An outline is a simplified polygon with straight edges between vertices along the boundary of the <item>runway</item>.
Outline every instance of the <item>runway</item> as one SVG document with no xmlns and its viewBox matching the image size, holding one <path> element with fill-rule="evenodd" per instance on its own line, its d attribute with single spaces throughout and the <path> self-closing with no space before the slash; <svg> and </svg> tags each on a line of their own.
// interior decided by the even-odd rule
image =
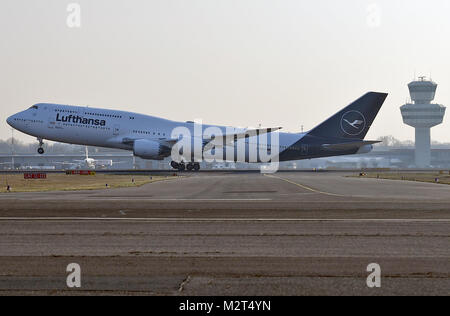
<svg viewBox="0 0 450 316">
<path fill-rule="evenodd" d="M 82 192 L 16 193 L 0 195 L 0 294 L 64 294 L 230 295 L 450 295 L 450 186 L 445 185 L 347 177 L 351 174 L 326 172 L 322 173 L 286 172 L 270 175 L 231 172 L 227 173 L 187 174 L 184 178 L 154 183 L 138 188 Z M 74 290 L 66 288 L 66 266 L 74 261 L 82 267 L 82 289 Z M 382 288 L 370 289 L 366 286 L 367 264 L 379 263 L 382 270 Z"/>
</svg>

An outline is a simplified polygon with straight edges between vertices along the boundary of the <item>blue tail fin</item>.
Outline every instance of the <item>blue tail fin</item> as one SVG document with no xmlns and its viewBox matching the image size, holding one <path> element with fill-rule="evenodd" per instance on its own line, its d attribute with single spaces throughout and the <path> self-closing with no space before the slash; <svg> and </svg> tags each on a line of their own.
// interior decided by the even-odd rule
<svg viewBox="0 0 450 316">
<path fill-rule="evenodd" d="M 333 116 L 310 131 L 307 135 L 326 138 L 336 138 L 340 139 L 344 138 L 353 139 L 364 139 L 375 118 L 388 95 L 389 94 L 383 93 L 369 92 Z"/>
</svg>

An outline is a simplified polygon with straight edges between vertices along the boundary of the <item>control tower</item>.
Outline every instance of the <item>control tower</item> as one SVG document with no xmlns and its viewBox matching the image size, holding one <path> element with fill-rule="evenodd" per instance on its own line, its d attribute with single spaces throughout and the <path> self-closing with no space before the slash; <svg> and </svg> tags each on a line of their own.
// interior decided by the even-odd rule
<svg viewBox="0 0 450 316">
<path fill-rule="evenodd" d="M 430 103 L 434 100 L 437 87 L 436 83 L 430 80 L 426 80 L 426 77 L 419 77 L 419 80 L 411 82 L 408 86 L 413 103 L 404 105 L 400 107 L 404 123 L 415 128 L 415 163 L 417 168 L 429 168 L 431 165 L 431 143 L 430 128 L 442 123 L 445 113 L 446 108 L 442 105 Z"/>
</svg>

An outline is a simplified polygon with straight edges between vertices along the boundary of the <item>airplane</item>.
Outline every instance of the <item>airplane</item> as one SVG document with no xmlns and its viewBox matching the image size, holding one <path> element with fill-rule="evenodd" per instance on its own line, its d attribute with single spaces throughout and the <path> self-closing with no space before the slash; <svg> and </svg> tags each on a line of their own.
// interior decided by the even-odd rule
<svg viewBox="0 0 450 316">
<path fill-rule="evenodd" d="M 125 162 L 115 162 L 112 160 L 99 160 L 89 157 L 89 151 L 87 145 L 85 148 L 85 159 L 81 160 L 74 160 L 74 162 L 56 162 L 54 163 L 65 165 L 70 165 L 75 168 L 82 168 L 95 169 L 98 167 L 107 167 L 115 165 L 113 164 L 118 164 L 127 163 Z"/>
<path fill-rule="evenodd" d="M 143 159 L 156 160 L 163 160 L 168 157 L 173 158 L 169 165 L 180 171 L 198 171 L 200 167 L 199 161 L 208 153 L 223 150 L 223 160 L 237 162 L 255 162 L 286 161 L 367 153 L 373 149 L 373 144 L 380 142 L 363 140 L 388 95 L 387 93 L 369 92 L 358 99 L 308 132 L 294 133 L 279 132 L 281 127 L 255 129 L 208 125 L 200 125 L 201 133 L 196 132 L 197 124 L 191 121 L 185 122 L 178 122 L 152 116 L 123 111 L 45 103 L 36 104 L 31 107 L 8 118 L 7 123 L 12 127 L 26 134 L 36 137 L 39 142 L 38 154 L 44 154 L 43 143 L 44 139 L 64 143 L 120 149 L 132 151 L 134 155 Z M 202 148 L 201 158 L 184 148 L 187 143 L 196 145 L 199 141 Z M 269 161 L 259 151 L 254 158 L 249 151 L 255 145 L 260 149 L 264 149 L 269 155 Z M 180 129 L 190 132 L 190 136 L 173 135 L 175 130 Z M 228 149 L 232 149 L 232 156 L 228 155 Z M 242 154 L 242 145 L 246 151 Z M 174 157 L 173 152 L 180 156 Z"/>
</svg>

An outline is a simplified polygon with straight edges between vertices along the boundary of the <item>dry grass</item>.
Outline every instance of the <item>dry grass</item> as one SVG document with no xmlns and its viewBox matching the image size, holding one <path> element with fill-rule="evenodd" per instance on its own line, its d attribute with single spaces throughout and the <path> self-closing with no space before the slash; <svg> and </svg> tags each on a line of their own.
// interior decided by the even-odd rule
<svg viewBox="0 0 450 316">
<path fill-rule="evenodd" d="M 145 184 L 170 178 L 163 176 L 154 176 L 134 175 L 118 175 L 98 174 L 94 176 L 69 175 L 61 174 L 55 174 L 49 173 L 46 180 L 25 180 L 23 174 L 0 174 L 0 193 L 6 193 L 8 183 L 11 187 L 11 192 L 37 192 L 60 191 L 93 190 L 106 189 L 106 184 L 108 184 L 108 188 L 115 188 L 134 187 L 141 186 Z"/>
<path fill-rule="evenodd" d="M 450 184 L 450 173 L 447 171 L 442 171 L 440 172 L 416 172 L 418 173 L 413 172 L 409 173 L 410 172 L 403 172 L 395 173 L 397 172 L 383 173 L 368 173 L 363 177 L 385 179 L 394 180 L 413 181 L 433 183 Z M 438 179 L 438 181 L 435 180 Z"/>
</svg>

